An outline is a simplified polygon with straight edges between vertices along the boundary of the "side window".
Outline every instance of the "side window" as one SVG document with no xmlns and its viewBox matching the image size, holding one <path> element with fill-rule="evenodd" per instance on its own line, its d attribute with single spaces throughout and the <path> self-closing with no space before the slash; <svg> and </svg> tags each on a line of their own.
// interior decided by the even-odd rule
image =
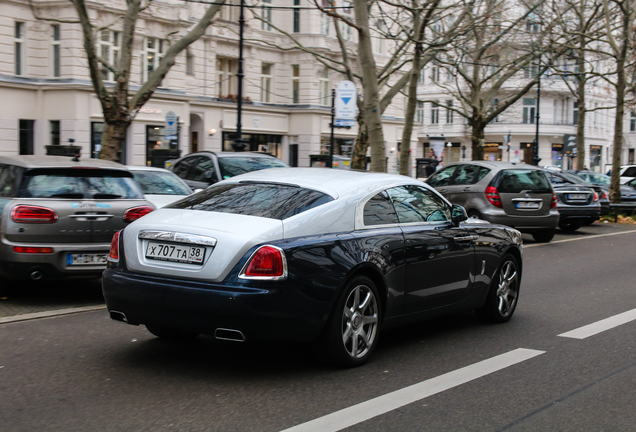
<svg viewBox="0 0 636 432">
<path fill-rule="evenodd" d="M 194 161 L 190 176 L 190 180 L 194 181 L 212 183 L 212 177 L 207 177 L 206 173 L 210 172 L 214 173 L 215 171 L 214 165 L 212 160 L 208 157 L 204 156 L 200 156 Z"/>
<path fill-rule="evenodd" d="M 388 193 L 394 205 L 400 223 L 426 222 L 433 223 L 443 223 L 451 220 L 451 209 L 443 200 L 429 190 L 413 185 L 407 185 L 394 188 L 388 190 Z"/>
<path fill-rule="evenodd" d="M 476 183 L 480 181 L 491 171 L 491 169 L 483 167 L 480 167 L 479 172 L 476 179 L 474 183 Z"/>
<path fill-rule="evenodd" d="M 17 180 L 17 168 L 13 166 L 0 165 L 0 197 L 14 197 L 16 178 Z"/>
<path fill-rule="evenodd" d="M 183 179 L 188 179 L 188 173 L 191 166 L 195 158 L 186 158 L 178 163 L 174 166 L 173 171 L 177 176 Z"/>
<path fill-rule="evenodd" d="M 393 224 L 398 224 L 398 219 L 395 210 L 385 190 L 370 199 L 364 206 L 364 225 L 367 226 Z"/>
<path fill-rule="evenodd" d="M 466 164 L 467 165 L 462 165 L 457 168 L 453 182 L 454 184 L 461 185 L 468 185 L 476 183 L 477 179 L 477 174 L 479 171 L 479 167 L 474 165 Z"/>
<path fill-rule="evenodd" d="M 630 167 L 625 170 L 625 171 L 622 175 L 622 176 L 629 177 L 636 177 L 636 167 Z"/>
<path fill-rule="evenodd" d="M 426 182 L 433 187 L 447 186 L 451 184 L 451 178 L 457 166 L 450 166 L 452 167 L 447 167 L 440 170 L 433 174 Z"/>
</svg>

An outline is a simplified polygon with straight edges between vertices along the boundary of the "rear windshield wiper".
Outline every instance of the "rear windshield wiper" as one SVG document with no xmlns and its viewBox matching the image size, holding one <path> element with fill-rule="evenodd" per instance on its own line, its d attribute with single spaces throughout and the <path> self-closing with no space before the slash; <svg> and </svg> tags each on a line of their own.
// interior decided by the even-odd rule
<svg viewBox="0 0 636 432">
<path fill-rule="evenodd" d="M 50 197 L 55 198 L 72 198 L 79 199 L 84 198 L 84 194 L 82 193 L 75 193 L 69 192 L 67 193 L 58 193 L 50 195 Z"/>
<path fill-rule="evenodd" d="M 97 193 L 93 195 L 93 199 L 114 199 L 121 198 L 122 196 L 117 194 L 101 193 Z"/>
</svg>

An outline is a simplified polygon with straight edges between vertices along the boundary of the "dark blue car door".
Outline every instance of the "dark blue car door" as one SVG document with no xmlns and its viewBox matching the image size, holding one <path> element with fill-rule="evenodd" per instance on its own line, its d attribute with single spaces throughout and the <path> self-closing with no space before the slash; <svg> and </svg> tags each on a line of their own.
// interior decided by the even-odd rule
<svg viewBox="0 0 636 432">
<path fill-rule="evenodd" d="M 388 190 L 396 211 L 404 237 L 406 270 L 405 279 L 405 295 L 403 313 L 407 314 L 435 308 L 459 302 L 467 298 L 471 287 L 471 274 L 474 264 L 473 238 L 465 228 L 453 226 L 451 222 L 451 208 L 445 201 L 426 188 L 414 185 L 407 185 L 394 188 Z"/>
</svg>

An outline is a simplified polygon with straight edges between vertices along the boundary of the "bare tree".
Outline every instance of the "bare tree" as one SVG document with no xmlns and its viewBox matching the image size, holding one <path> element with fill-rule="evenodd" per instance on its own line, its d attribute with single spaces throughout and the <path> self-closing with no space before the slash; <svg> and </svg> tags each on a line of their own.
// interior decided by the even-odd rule
<svg viewBox="0 0 636 432">
<path fill-rule="evenodd" d="M 482 160 L 484 154 L 483 145 L 487 126 L 537 84 L 542 74 L 546 71 L 551 60 L 541 60 L 542 56 L 552 58 L 558 54 L 547 49 L 551 27 L 538 13 L 543 2 L 542 0 L 526 8 L 525 12 L 519 13 L 519 9 L 514 7 L 507 8 L 507 3 L 490 0 L 480 0 L 475 2 L 471 17 L 472 23 L 467 25 L 470 29 L 465 36 L 454 40 L 448 50 L 437 57 L 435 61 L 438 66 L 445 69 L 453 79 L 446 83 L 432 77 L 439 87 L 459 101 L 459 106 L 446 108 L 464 117 L 471 132 L 472 150 L 472 160 Z M 432 104 L 437 101 L 426 100 Z M 524 78 L 519 77 L 523 72 Z"/>
<path fill-rule="evenodd" d="M 178 54 L 203 35 L 222 5 L 226 0 L 218 0 L 208 8 L 200 20 L 188 31 L 180 37 L 176 36 L 182 29 L 178 28 L 170 35 L 175 37 L 155 70 L 150 73 L 146 82 L 136 91 L 131 91 L 130 86 L 133 44 L 137 20 L 141 12 L 152 8 L 152 0 L 126 0 L 126 9 L 121 11 L 121 18 L 123 29 L 121 33 L 121 47 L 118 61 L 112 64 L 98 54 L 96 43 L 99 32 L 110 26 L 98 26 L 90 17 L 89 9 L 85 0 L 69 0 L 75 8 L 78 19 L 65 21 L 79 24 L 82 30 L 84 50 L 94 91 L 101 104 L 105 122 L 102 138 L 102 147 L 99 155 L 101 159 L 119 161 L 119 153 L 125 140 L 126 132 L 139 110 L 151 97 L 173 65 Z M 112 87 L 106 86 L 101 72 L 104 68 L 113 73 L 115 83 Z M 28 0 L 36 18 L 51 21 L 59 21 L 41 15 L 33 3 Z"/>
</svg>

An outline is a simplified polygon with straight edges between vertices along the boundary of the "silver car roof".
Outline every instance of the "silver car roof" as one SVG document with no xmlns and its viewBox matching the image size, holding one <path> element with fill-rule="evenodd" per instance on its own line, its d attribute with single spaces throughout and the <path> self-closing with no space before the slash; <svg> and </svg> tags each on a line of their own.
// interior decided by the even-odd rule
<svg viewBox="0 0 636 432">
<path fill-rule="evenodd" d="M 446 166 L 452 166 L 470 164 L 481 166 L 488 167 L 492 169 L 523 169 L 542 170 L 542 168 L 535 166 L 523 163 L 519 163 L 503 161 L 464 161 L 460 162 L 454 162 Z"/>
<path fill-rule="evenodd" d="M 418 180 L 400 175 L 359 171 L 324 168 L 272 168 L 247 173 L 227 179 L 217 184 L 226 183 L 238 183 L 244 181 L 253 181 L 291 184 L 301 187 L 316 190 L 328 194 L 335 198 L 346 196 L 357 195 L 363 196 L 370 192 L 398 184 L 412 184 L 422 186 L 432 190 L 429 186 Z"/>
<path fill-rule="evenodd" d="M 26 168 L 66 168 L 71 167 L 94 168 L 102 168 L 117 169 L 127 171 L 127 168 L 123 165 L 115 162 L 98 159 L 81 159 L 77 162 L 72 161 L 73 158 L 69 156 L 48 156 L 26 155 L 16 155 L 14 156 L 0 156 L 0 164 L 5 164 L 18 166 Z"/>
</svg>

